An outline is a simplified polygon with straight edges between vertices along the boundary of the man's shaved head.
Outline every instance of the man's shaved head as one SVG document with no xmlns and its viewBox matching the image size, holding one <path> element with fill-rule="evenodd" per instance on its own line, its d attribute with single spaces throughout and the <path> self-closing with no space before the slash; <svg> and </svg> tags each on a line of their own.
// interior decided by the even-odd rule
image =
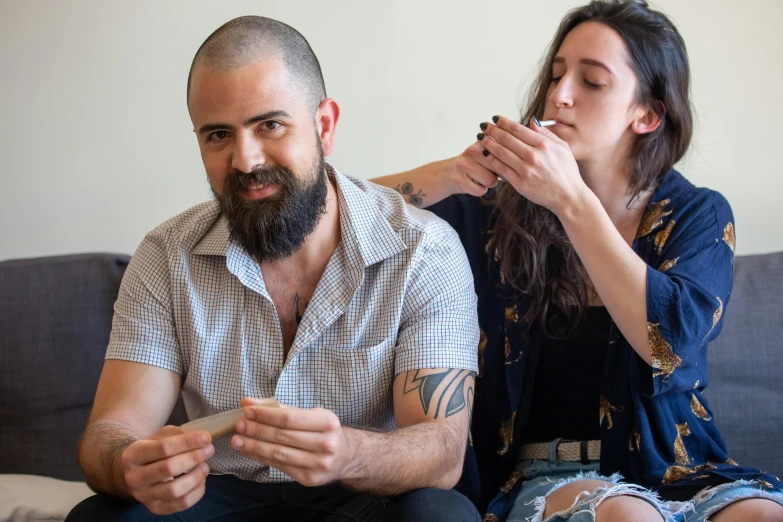
<svg viewBox="0 0 783 522">
<path fill-rule="evenodd" d="M 204 67 L 220 71 L 228 71 L 267 59 L 277 59 L 283 62 L 292 79 L 306 97 L 308 105 L 314 113 L 320 103 L 326 96 L 324 82 L 319 62 L 305 38 L 293 28 L 279 21 L 259 16 L 244 16 L 229 21 L 210 35 L 196 52 L 188 77 L 187 98 L 189 104 L 191 84 L 194 72 L 197 68 Z"/>
</svg>

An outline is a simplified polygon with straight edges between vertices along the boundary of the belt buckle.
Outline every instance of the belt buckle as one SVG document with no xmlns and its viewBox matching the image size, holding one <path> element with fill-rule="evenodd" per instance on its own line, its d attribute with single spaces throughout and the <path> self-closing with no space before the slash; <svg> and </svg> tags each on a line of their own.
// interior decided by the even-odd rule
<svg viewBox="0 0 783 522">
<path fill-rule="evenodd" d="M 557 439 L 553 442 L 555 442 L 554 454 L 556 463 L 557 462 L 568 462 L 566 461 L 560 460 L 558 453 L 559 448 L 561 444 L 577 442 L 576 440 L 566 439 Z"/>
</svg>

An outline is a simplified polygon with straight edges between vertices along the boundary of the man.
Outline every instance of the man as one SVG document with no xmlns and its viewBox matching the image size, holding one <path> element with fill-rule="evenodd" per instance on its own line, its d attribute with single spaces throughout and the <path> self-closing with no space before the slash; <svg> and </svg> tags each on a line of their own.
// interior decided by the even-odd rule
<svg viewBox="0 0 783 522">
<path fill-rule="evenodd" d="M 99 493 L 73 509 L 68 521 L 155 520 L 479 520 L 475 507 L 452 489 L 460 475 L 470 421 L 478 339 L 475 294 L 467 260 L 456 233 L 433 215 L 407 206 L 394 191 L 345 177 L 323 161 L 332 152 L 339 107 L 326 96 L 319 63 L 305 39 L 286 24 L 260 17 L 242 17 L 227 23 L 209 37 L 195 55 L 188 82 L 188 107 L 215 200 L 195 207 L 156 228 L 144 239 L 127 269 L 116 305 L 112 334 L 91 417 L 80 444 L 79 457 L 88 484 Z M 181 391 L 191 420 L 242 406 L 246 417 L 236 423 L 237 434 L 212 440 L 207 432 L 184 433 L 179 427 L 164 426 Z M 259 399 L 273 397 L 285 406 L 279 409 L 260 406 Z"/>
</svg>

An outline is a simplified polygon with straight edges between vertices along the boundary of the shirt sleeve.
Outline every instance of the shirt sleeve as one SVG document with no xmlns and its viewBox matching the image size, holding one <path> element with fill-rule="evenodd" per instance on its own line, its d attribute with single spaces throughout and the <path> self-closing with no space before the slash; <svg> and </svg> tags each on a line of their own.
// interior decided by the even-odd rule
<svg viewBox="0 0 783 522">
<path fill-rule="evenodd" d="M 476 295 L 471 272 L 464 249 L 455 231 L 444 222 L 439 220 L 426 235 L 414 256 L 413 265 L 407 288 L 395 353 L 395 374 L 426 368 L 444 368 L 463 369 L 476 372 L 479 335 Z"/>
<path fill-rule="evenodd" d="M 115 305 L 112 329 L 106 359 L 118 359 L 152 365 L 173 371 L 184 376 L 184 366 L 177 338 L 172 311 L 171 284 L 165 247 L 162 240 L 148 235 L 143 241 L 132 258 L 123 278 Z"/>
<path fill-rule="evenodd" d="M 735 239 L 733 214 L 727 201 L 719 193 L 711 192 L 702 205 L 678 222 L 672 218 L 663 234 L 656 239 L 661 255 L 659 266 L 647 266 L 647 308 L 649 344 L 652 355 L 652 367 L 643 362 L 640 374 L 642 391 L 650 396 L 671 392 L 680 392 L 700 387 L 707 382 L 707 348 L 710 341 L 716 338 L 722 328 L 724 311 L 731 296 Z"/>
</svg>

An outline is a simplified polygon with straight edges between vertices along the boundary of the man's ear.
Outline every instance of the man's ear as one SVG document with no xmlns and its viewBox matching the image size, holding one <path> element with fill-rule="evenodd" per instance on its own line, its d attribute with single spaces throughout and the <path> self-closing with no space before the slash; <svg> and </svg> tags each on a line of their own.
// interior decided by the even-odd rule
<svg viewBox="0 0 783 522">
<path fill-rule="evenodd" d="M 332 153 L 334 146 L 334 138 L 337 122 L 339 118 L 340 112 L 339 106 L 335 100 L 331 98 L 326 98 L 320 103 L 316 113 L 316 120 L 317 130 L 320 138 L 324 156 L 328 156 Z"/>
</svg>

